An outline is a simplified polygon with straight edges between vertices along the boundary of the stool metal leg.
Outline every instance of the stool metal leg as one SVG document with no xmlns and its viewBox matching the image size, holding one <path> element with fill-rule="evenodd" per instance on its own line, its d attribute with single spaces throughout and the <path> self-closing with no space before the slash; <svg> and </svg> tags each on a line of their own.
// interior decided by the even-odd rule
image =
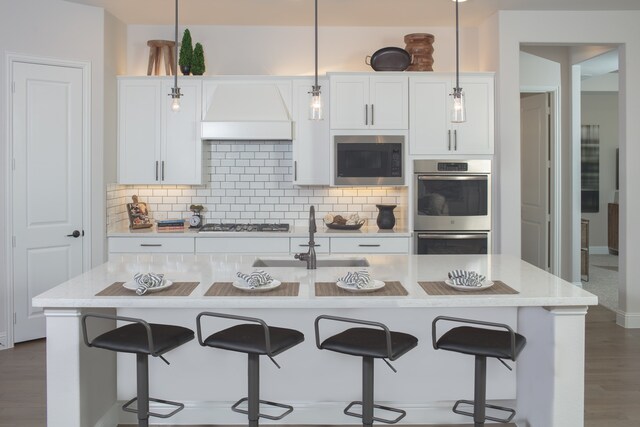
<svg viewBox="0 0 640 427">
<path fill-rule="evenodd" d="M 486 388 L 486 357 L 480 356 L 475 356 L 475 371 L 474 394 L 474 427 L 483 427 L 485 420 Z"/>
<path fill-rule="evenodd" d="M 258 427 L 259 423 L 259 391 L 259 354 L 253 353 L 248 353 L 248 409 L 249 427 Z"/>
<path fill-rule="evenodd" d="M 374 359 L 371 357 L 363 357 L 363 364 L 362 362 L 363 369 L 362 373 L 363 377 L 362 402 L 362 421 L 364 427 L 371 427 L 373 423 L 374 405 Z"/>
<path fill-rule="evenodd" d="M 149 391 L 148 368 L 148 354 L 137 353 L 137 397 L 137 409 L 138 427 L 149 427 Z"/>
</svg>

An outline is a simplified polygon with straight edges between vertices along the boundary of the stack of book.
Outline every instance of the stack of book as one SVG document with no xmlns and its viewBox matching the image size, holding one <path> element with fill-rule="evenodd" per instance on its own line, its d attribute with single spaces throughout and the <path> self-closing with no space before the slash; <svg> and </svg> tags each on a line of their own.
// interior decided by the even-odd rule
<svg viewBox="0 0 640 427">
<path fill-rule="evenodd" d="M 184 231 L 185 227 L 185 223 L 183 219 L 169 219 L 165 220 L 156 220 L 156 227 L 158 232 L 173 232 Z"/>
</svg>

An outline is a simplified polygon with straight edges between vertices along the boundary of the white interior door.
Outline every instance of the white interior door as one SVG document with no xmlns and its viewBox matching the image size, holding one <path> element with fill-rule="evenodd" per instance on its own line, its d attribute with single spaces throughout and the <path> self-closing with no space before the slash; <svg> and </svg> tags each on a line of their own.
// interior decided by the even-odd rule
<svg viewBox="0 0 640 427">
<path fill-rule="evenodd" d="M 521 255 L 523 260 L 545 270 L 549 270 L 549 186 L 550 172 L 549 149 L 549 112 L 547 94 L 542 93 L 524 96 L 521 100 L 521 226 L 522 239 L 521 244 Z"/>
<path fill-rule="evenodd" d="M 14 160 L 13 183 L 13 243 L 14 341 L 18 342 L 39 338 L 45 335 L 44 313 L 30 304 L 33 297 L 81 273 L 83 262 L 83 202 L 82 198 L 83 162 L 83 70 L 78 68 L 18 62 L 13 62 L 12 69 L 14 91 L 12 109 L 12 143 Z M 79 235 L 73 238 L 74 230 Z"/>
</svg>

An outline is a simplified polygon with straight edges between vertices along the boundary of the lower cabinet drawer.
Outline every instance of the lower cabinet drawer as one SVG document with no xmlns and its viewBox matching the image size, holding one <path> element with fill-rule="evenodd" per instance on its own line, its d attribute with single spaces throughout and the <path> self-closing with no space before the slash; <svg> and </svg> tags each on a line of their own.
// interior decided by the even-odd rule
<svg viewBox="0 0 640 427">
<path fill-rule="evenodd" d="M 255 253 L 259 254 L 268 253 L 289 253 L 289 237 L 280 238 L 276 237 L 262 238 L 252 238 L 235 237 L 231 238 L 196 238 L 196 253 Z"/>
<path fill-rule="evenodd" d="M 331 253 L 351 253 L 355 254 L 370 253 L 396 253 L 409 254 L 409 237 L 389 237 L 381 238 L 377 237 L 367 238 L 361 238 L 331 238 Z"/>
<path fill-rule="evenodd" d="M 158 238 L 124 237 L 111 237 L 108 239 L 109 253 L 125 253 L 129 252 L 134 253 L 194 253 L 194 237 Z"/>
<path fill-rule="evenodd" d="M 290 239 L 290 253 L 300 253 L 307 252 L 309 248 L 308 246 L 309 238 L 300 238 L 294 237 Z M 315 249 L 315 253 L 321 253 L 326 254 L 330 252 L 330 238 L 314 238 L 316 244 Z"/>
</svg>

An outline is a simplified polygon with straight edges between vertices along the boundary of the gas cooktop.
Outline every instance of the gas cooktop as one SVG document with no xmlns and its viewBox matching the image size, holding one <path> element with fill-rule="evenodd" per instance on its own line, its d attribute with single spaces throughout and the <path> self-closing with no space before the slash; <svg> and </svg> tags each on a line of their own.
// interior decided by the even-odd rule
<svg viewBox="0 0 640 427">
<path fill-rule="evenodd" d="M 269 224 L 265 223 L 255 224 L 250 224 L 220 223 L 216 224 L 212 223 L 213 224 L 205 224 L 200 228 L 199 232 L 239 232 L 243 231 L 250 232 L 289 232 L 289 224 L 275 224 L 277 223 Z"/>
</svg>

